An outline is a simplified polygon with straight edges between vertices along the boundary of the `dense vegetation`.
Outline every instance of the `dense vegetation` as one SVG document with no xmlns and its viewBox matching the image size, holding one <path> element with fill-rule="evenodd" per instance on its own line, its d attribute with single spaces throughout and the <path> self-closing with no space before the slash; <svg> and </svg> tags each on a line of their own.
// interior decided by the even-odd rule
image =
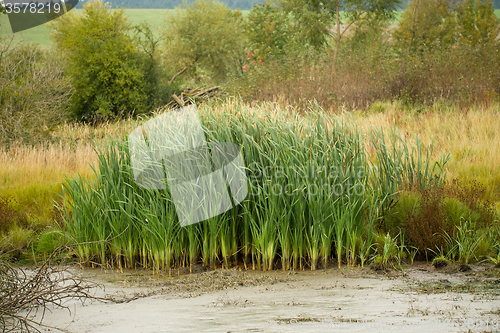
<svg viewBox="0 0 500 333">
<path fill-rule="evenodd" d="M 382 211 L 386 211 L 398 188 L 405 186 L 422 190 L 441 184 L 445 157 L 433 165 L 426 156 L 427 148 L 420 146 L 408 147 L 397 133 L 391 132 L 388 139 L 383 132 L 371 132 L 371 144 L 377 148 L 381 166 L 374 171 L 364 148 L 362 135 L 354 123 L 329 116 L 319 110 L 310 112 L 305 118 L 295 114 L 276 114 L 270 119 L 265 113 L 237 104 L 232 109 L 219 107 L 217 111 L 206 110 L 200 114 L 208 141 L 221 142 L 234 142 L 243 147 L 243 155 L 248 165 L 249 195 L 238 207 L 198 224 L 181 228 L 169 190 L 145 190 L 136 185 L 130 163 L 129 151 L 126 142 L 113 142 L 99 153 L 99 171 L 91 181 L 77 179 L 64 186 L 70 202 L 72 216 L 67 215 L 68 231 L 80 245 L 76 249 L 78 256 L 87 262 L 96 262 L 106 265 L 129 268 L 138 265 L 160 269 L 195 263 L 201 258 L 204 264 L 216 267 L 220 261 L 227 267 L 236 261 L 239 253 L 244 262 L 264 270 L 272 269 L 279 252 L 283 269 L 300 268 L 307 262 L 312 270 L 317 268 L 320 258 L 326 268 L 334 247 L 339 266 L 344 259 L 350 265 L 356 265 L 358 258 L 364 263 L 372 251 L 372 234 Z M 111 239 L 110 244 L 93 242 L 106 238 Z M 399 144 L 405 145 L 393 152 L 391 147 Z"/>
<path fill-rule="evenodd" d="M 49 24 L 54 45 L 50 51 L 15 43 L 7 36 L 0 36 L 0 127 L 1 161 L 13 166 L 0 176 L 0 184 L 9 184 L 0 197 L 0 234 L 4 237 L 1 250 L 19 258 L 24 247 L 43 255 L 61 243 L 71 243 L 80 261 L 119 267 L 171 268 L 197 263 L 229 266 L 239 261 L 260 269 L 309 267 L 316 270 L 320 260 L 326 267 L 331 259 L 353 266 L 375 260 L 384 265 L 440 256 L 462 261 L 481 260 L 500 261 L 500 237 L 498 217 L 500 175 L 484 144 L 495 140 L 500 90 L 500 27 L 491 2 L 464 0 L 456 4 L 446 0 L 413 0 L 399 18 L 396 9 L 404 3 L 396 0 L 331 2 L 278 0 L 257 5 L 245 16 L 216 1 L 200 0 L 173 10 L 160 29 L 144 24 L 131 24 L 124 13 L 98 1 L 86 3 L 80 16 L 72 12 Z M 168 190 L 149 191 L 137 187 L 131 174 L 126 135 L 184 88 L 221 85 L 224 96 L 199 107 L 207 140 L 236 142 L 242 146 L 252 190 L 258 191 L 233 210 L 186 229 L 180 226 Z M 27 185 L 30 173 L 22 174 L 12 161 L 31 149 L 54 153 L 54 170 L 78 177 L 63 181 L 63 185 L 41 179 L 42 187 Z M 440 124 L 441 113 L 454 115 L 457 125 L 466 116 L 470 126 L 461 127 L 464 143 L 455 138 L 456 148 L 440 144 L 457 154 L 448 160 L 444 151 L 433 153 L 430 134 L 425 144 L 407 133 L 426 132 L 421 124 L 433 116 L 441 137 L 451 137 L 450 128 Z M 394 127 L 359 128 L 350 116 L 335 116 L 347 110 L 366 118 L 390 109 L 390 119 L 403 127 L 408 116 L 416 128 L 399 133 Z M 80 163 L 64 160 L 64 154 L 80 161 L 93 160 L 91 140 L 110 123 L 119 128 L 110 142 L 100 135 L 95 174 Z M 468 115 L 471 109 L 485 110 L 481 121 Z M 320 195 L 310 190 L 316 185 L 329 190 Z M 269 192 L 270 188 L 290 189 L 289 194 Z M 483 148 L 469 146 L 480 135 Z M 33 196 L 39 206 L 24 208 Z M 342 193 L 331 192 L 340 186 Z M 447 169 L 453 178 L 444 176 Z M 272 174 L 263 178 L 264 170 Z"/>
</svg>

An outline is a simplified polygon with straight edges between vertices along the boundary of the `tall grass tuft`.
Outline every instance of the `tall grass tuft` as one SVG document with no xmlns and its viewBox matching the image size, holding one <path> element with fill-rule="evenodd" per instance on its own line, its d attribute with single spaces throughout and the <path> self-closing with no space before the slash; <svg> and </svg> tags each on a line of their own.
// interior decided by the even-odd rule
<svg viewBox="0 0 500 333">
<path fill-rule="evenodd" d="M 169 190 L 149 190 L 138 187 L 133 179 L 127 142 L 123 140 L 111 141 L 97 150 L 98 162 L 94 179 L 80 178 L 67 179 L 64 188 L 68 203 L 65 219 L 68 230 L 76 243 L 76 252 L 83 262 L 119 268 L 136 268 L 168 269 L 201 263 L 207 266 L 227 268 L 239 261 L 255 269 L 270 270 L 279 267 L 285 270 L 310 268 L 314 270 L 321 263 L 326 268 L 334 253 L 339 264 L 356 265 L 359 257 L 363 265 L 372 246 L 371 236 L 374 222 L 383 215 L 386 202 L 404 185 L 409 177 L 423 185 L 441 181 L 443 176 L 442 168 L 447 158 L 432 164 L 428 149 L 417 140 L 413 145 L 390 132 L 391 142 L 387 145 L 384 132 L 372 131 L 372 136 L 365 136 L 350 117 L 344 118 L 327 114 L 314 104 L 307 113 L 300 115 L 292 111 L 283 112 L 272 105 L 252 108 L 243 104 L 230 102 L 219 106 L 202 108 L 199 114 L 208 142 L 233 142 L 241 146 L 246 168 L 249 194 L 243 202 L 231 210 L 195 225 L 181 228 Z M 380 151 L 373 161 L 366 150 L 366 139 Z"/>
</svg>

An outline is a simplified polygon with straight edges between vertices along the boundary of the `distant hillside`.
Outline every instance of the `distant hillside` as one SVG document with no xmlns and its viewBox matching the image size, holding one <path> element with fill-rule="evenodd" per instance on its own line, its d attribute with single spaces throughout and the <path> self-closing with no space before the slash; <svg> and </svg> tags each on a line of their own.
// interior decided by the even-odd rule
<svg viewBox="0 0 500 333">
<path fill-rule="evenodd" d="M 182 3 L 182 0 L 107 0 L 113 7 L 132 8 L 163 8 L 170 9 L 175 7 Z M 225 3 L 229 8 L 234 9 L 239 9 L 244 10 L 251 9 L 255 4 L 265 2 L 265 0 L 221 0 L 221 2 Z M 495 8 L 500 10 L 500 0 L 492 0 Z M 81 8 L 83 3 L 89 0 L 80 1 L 80 2 L 77 8 Z M 403 0 L 404 3 L 408 2 L 408 0 Z M 402 7 L 404 8 L 404 4 Z"/>
</svg>

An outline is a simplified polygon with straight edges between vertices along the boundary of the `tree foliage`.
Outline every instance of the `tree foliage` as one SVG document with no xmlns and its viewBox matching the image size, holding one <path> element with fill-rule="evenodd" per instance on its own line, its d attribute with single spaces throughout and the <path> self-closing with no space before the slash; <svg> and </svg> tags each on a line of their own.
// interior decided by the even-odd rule
<svg viewBox="0 0 500 333">
<path fill-rule="evenodd" d="M 308 0 L 304 1 L 300 0 L 284 0 L 279 2 L 287 14 L 291 15 L 296 27 L 296 31 L 299 39 L 317 49 L 322 47 L 327 44 L 330 34 L 330 29 L 334 21 L 334 16 L 331 16 L 329 11 L 322 7 L 323 3 L 315 0 Z"/>
<path fill-rule="evenodd" d="M 408 4 L 407 8 L 403 13 L 398 26 L 393 35 L 399 48 L 404 52 L 411 53 L 429 51 L 431 52 L 450 47 L 458 42 L 462 45 L 474 46 L 489 43 L 495 43 L 500 30 L 498 18 L 494 14 L 492 2 L 489 0 L 485 2 L 481 0 L 466 0 L 456 3 L 450 0 L 414 0 Z"/>
<path fill-rule="evenodd" d="M 220 2 L 211 0 L 198 0 L 190 4 L 185 3 L 166 18 L 163 34 L 165 41 L 165 62 L 181 72 L 187 71 L 194 77 L 198 78 L 202 77 L 209 78 L 216 82 L 223 82 L 228 74 L 242 67 L 238 60 L 240 60 L 244 51 L 243 36 L 243 21 L 241 11 L 233 11 Z"/>
<path fill-rule="evenodd" d="M 108 5 L 98 1 L 93 1 L 85 4 L 81 16 L 71 12 L 52 22 L 49 26 L 53 29 L 51 36 L 55 42 L 57 48 L 66 62 L 66 72 L 71 77 L 72 83 L 76 91 L 72 99 L 73 113 L 78 119 L 88 120 L 113 116 L 145 112 L 154 105 L 150 98 L 154 90 L 154 82 L 147 78 L 151 73 L 151 58 L 139 49 L 132 35 L 132 29 L 123 10 L 110 10 Z"/>
<path fill-rule="evenodd" d="M 245 32 L 247 36 L 255 59 L 266 61 L 269 56 L 276 57 L 282 56 L 286 53 L 286 49 L 292 37 L 290 33 L 291 27 L 291 23 L 287 14 L 275 3 L 268 0 L 262 4 L 258 4 L 251 10 L 246 19 Z"/>
<path fill-rule="evenodd" d="M 458 38 L 460 42 L 471 46 L 475 46 L 479 44 L 495 43 L 500 32 L 499 21 L 494 12 L 493 7 L 493 3 L 489 0 L 485 2 L 481 0 L 465 0 L 458 4 L 456 9 L 457 17 L 457 23 L 459 36 Z"/>
<path fill-rule="evenodd" d="M 409 3 L 406 9 L 403 13 L 398 26 L 393 34 L 396 43 L 403 52 L 411 53 L 417 51 L 431 51 L 443 47 L 447 47 L 453 44 L 455 40 L 456 24 L 456 20 L 452 12 L 449 0 L 414 0 Z"/>
<path fill-rule="evenodd" d="M 332 36 L 335 44 L 334 63 L 336 62 L 338 52 L 341 40 L 352 27 L 369 22 L 393 19 L 397 9 L 401 4 L 403 0 L 336 0 L 332 1 L 328 0 L 280 0 L 282 5 L 286 12 L 291 14 L 302 34 L 304 40 L 317 48 L 324 46 Z"/>
</svg>

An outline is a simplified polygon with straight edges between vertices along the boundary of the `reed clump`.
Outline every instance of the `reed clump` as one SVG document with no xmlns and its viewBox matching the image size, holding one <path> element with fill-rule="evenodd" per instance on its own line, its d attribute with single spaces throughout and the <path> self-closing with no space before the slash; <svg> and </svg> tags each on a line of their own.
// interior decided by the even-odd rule
<svg viewBox="0 0 500 333">
<path fill-rule="evenodd" d="M 199 115 L 203 125 L 207 141 L 239 143 L 246 165 L 249 194 L 243 202 L 231 210 L 197 224 L 186 227 L 180 226 L 169 190 L 148 190 L 138 187 L 134 180 L 126 141 L 118 139 L 100 147 L 97 152 L 98 164 L 93 178 L 78 177 L 67 180 L 64 185 L 64 194 L 68 200 L 65 220 L 67 230 L 76 244 L 75 250 L 81 261 L 116 268 L 142 267 L 157 270 L 188 266 L 199 262 L 212 267 L 242 264 L 248 268 L 267 270 L 279 268 L 283 270 L 326 267 L 334 256 L 339 267 L 344 263 L 352 266 L 366 262 L 372 248 L 372 235 L 375 224 L 389 209 L 398 190 L 410 183 L 425 188 L 443 183 L 447 156 L 443 154 L 437 163 L 432 161 L 432 146 L 422 145 L 418 139 L 412 144 L 394 128 L 385 131 L 373 130 L 369 136 L 364 134 L 351 117 L 340 117 L 323 112 L 319 107 L 313 105 L 307 113 L 300 115 L 292 110 L 284 111 L 273 105 L 252 108 L 244 104 L 230 102 L 219 106 L 202 108 Z M 375 147 L 377 154 L 367 154 L 367 139 L 370 147 Z"/>
</svg>

